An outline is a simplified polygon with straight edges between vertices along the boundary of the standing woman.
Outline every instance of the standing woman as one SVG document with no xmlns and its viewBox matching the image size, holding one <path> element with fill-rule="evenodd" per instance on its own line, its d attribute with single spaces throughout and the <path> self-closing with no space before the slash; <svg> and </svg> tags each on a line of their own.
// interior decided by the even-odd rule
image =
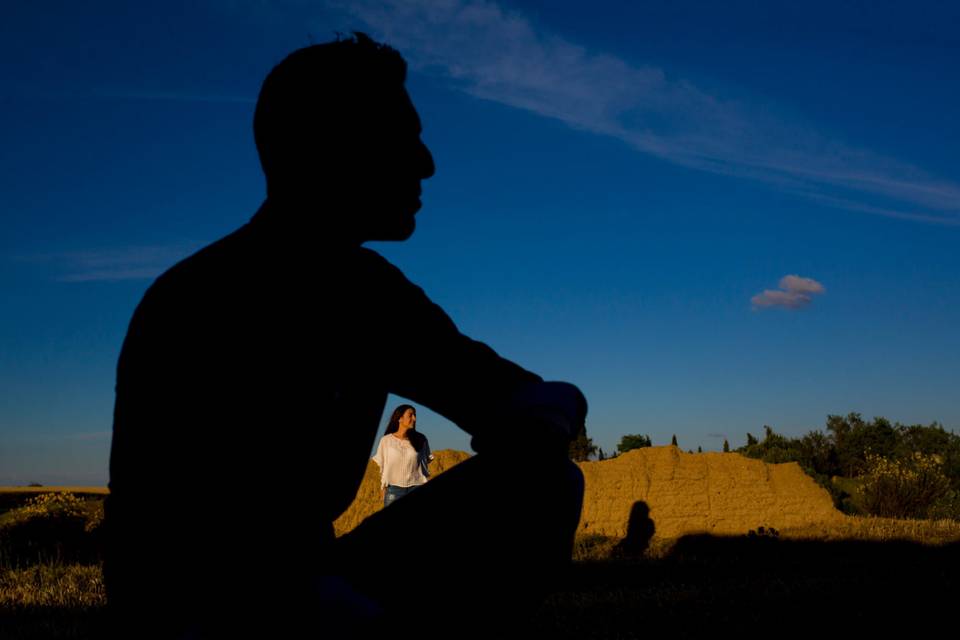
<svg viewBox="0 0 960 640">
<path fill-rule="evenodd" d="M 379 465 L 381 472 L 381 493 L 385 507 L 427 481 L 429 474 L 428 464 L 433 459 L 426 437 L 415 430 L 416 418 L 416 410 L 411 405 L 402 404 L 394 410 L 386 427 L 385 434 L 381 439 L 373 459 Z"/>
</svg>

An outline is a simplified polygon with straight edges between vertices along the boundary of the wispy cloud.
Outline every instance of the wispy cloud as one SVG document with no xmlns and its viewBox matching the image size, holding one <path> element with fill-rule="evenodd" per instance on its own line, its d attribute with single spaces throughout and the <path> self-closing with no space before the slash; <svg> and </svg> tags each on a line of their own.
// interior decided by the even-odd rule
<svg viewBox="0 0 960 640">
<path fill-rule="evenodd" d="M 53 265 L 56 273 L 55 279 L 62 282 L 83 282 L 152 279 L 181 259 L 199 248 L 200 244 L 184 242 L 164 245 L 142 246 L 132 246 L 21 256 L 13 258 L 18 261 Z"/>
<path fill-rule="evenodd" d="M 536 27 L 520 13 L 508 11 L 487 0 L 336 0 L 331 2 L 365 24 L 372 34 L 400 49 L 416 71 L 444 76 L 466 93 L 559 120 L 574 128 L 615 137 L 642 151 L 684 166 L 766 182 L 835 207 L 901 218 L 960 225 L 960 184 L 931 176 L 912 165 L 844 144 L 801 119 L 784 115 L 786 111 L 753 99 L 732 99 L 712 94 L 683 79 L 670 77 L 659 67 L 633 64 L 606 53 L 595 52 Z"/>
<path fill-rule="evenodd" d="M 91 98 L 106 100 L 198 103 L 233 104 L 254 105 L 258 97 L 230 94 L 202 93 L 186 91 L 123 88 L 84 88 L 74 90 L 66 89 L 53 91 L 49 90 L 32 91 L 18 95 L 22 98 L 55 101 L 70 101 Z"/>
<path fill-rule="evenodd" d="M 811 302 L 813 296 L 825 293 L 825 287 L 815 280 L 794 275 L 786 275 L 779 282 L 780 290 L 772 290 L 768 289 L 750 298 L 754 309 L 779 306 L 790 309 L 802 308 Z"/>
<path fill-rule="evenodd" d="M 223 103 L 256 104 L 256 96 L 227 95 L 223 94 L 207 94 L 186 92 L 121 89 L 100 89 L 93 92 L 97 97 L 111 99 L 149 101 L 163 101 L 199 103 Z"/>
</svg>

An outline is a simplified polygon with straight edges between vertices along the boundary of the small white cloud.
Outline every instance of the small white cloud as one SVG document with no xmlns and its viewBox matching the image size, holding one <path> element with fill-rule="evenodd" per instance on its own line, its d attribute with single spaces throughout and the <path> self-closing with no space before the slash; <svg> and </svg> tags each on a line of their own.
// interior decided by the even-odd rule
<svg viewBox="0 0 960 640">
<path fill-rule="evenodd" d="M 754 309 L 779 306 L 790 309 L 799 309 L 809 304 L 812 300 L 812 296 L 825 293 L 825 287 L 815 280 L 794 275 L 785 275 L 779 282 L 780 290 L 772 290 L 768 289 L 750 298 Z"/>
<path fill-rule="evenodd" d="M 794 275 L 786 275 L 781 279 L 779 284 L 780 288 L 786 291 L 803 294 L 821 294 L 825 292 L 825 289 L 821 283 L 809 278 L 805 278 Z"/>
</svg>

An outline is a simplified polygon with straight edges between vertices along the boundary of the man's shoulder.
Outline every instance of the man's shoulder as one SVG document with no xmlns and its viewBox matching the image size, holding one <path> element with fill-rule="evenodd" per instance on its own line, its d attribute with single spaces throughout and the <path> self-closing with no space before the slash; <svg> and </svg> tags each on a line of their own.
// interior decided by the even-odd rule
<svg viewBox="0 0 960 640">
<path fill-rule="evenodd" d="M 402 270 L 374 250 L 364 247 L 357 247 L 345 257 L 346 264 L 341 264 L 339 272 L 357 294 L 379 296 L 384 305 L 397 300 L 405 300 L 413 305 L 418 300 L 428 301 L 426 294 L 420 287 L 409 280 Z"/>
<path fill-rule="evenodd" d="M 174 282 L 223 274 L 236 273 L 237 267 L 250 263 L 257 257 L 253 246 L 252 248 L 246 224 L 232 232 L 204 246 L 175 264 L 160 276 L 157 280 Z"/>
<path fill-rule="evenodd" d="M 135 312 L 135 316 L 164 317 L 171 315 L 180 317 L 185 309 L 194 309 L 214 303 L 212 293 L 221 301 L 230 294 L 231 282 L 240 283 L 249 279 L 245 273 L 250 268 L 243 266 L 250 262 L 249 253 L 242 248 L 245 243 L 241 228 L 203 247 L 172 265 L 157 277 L 146 290 Z"/>
<path fill-rule="evenodd" d="M 401 270 L 376 251 L 367 247 L 359 246 L 352 253 L 352 258 L 356 261 L 357 265 L 374 273 L 388 277 L 406 279 Z"/>
</svg>

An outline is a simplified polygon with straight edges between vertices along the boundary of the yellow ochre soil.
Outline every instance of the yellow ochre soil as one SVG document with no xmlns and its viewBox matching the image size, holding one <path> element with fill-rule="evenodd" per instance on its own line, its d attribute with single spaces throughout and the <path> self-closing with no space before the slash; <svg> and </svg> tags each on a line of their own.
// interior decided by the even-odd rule
<svg viewBox="0 0 960 640">
<path fill-rule="evenodd" d="M 578 463 L 585 477 L 585 494 L 578 535 L 593 534 L 620 538 L 625 536 L 631 510 L 636 500 L 646 503 L 658 538 L 672 538 L 691 533 L 742 534 L 759 527 L 782 529 L 841 523 L 846 518 L 835 509 L 828 493 L 794 463 L 770 464 L 733 453 L 710 453 L 688 454 L 671 445 L 636 449 L 606 461 Z M 347 510 L 334 524 L 337 535 L 348 532 L 369 515 L 380 509 L 379 468 L 370 460 L 358 496 Z M 436 451 L 430 469 L 434 476 L 470 457 L 468 453 L 452 450 Z"/>
</svg>

